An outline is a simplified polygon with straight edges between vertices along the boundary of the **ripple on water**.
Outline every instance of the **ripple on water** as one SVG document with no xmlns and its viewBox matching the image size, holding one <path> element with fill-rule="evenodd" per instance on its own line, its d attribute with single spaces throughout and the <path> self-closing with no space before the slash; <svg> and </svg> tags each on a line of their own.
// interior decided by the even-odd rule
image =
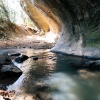
<svg viewBox="0 0 100 100">
<path fill-rule="evenodd" d="M 79 67 L 84 61 L 84 59 L 82 58 L 68 56 L 62 55 L 57 54 L 49 52 L 46 50 L 41 50 L 24 49 L 20 49 L 16 50 L 5 50 L 2 52 L 17 52 L 22 53 L 28 56 L 36 55 L 39 59 L 36 61 L 35 61 L 32 59 L 31 58 L 27 60 L 21 64 L 16 64 L 14 63 L 19 69 L 23 71 L 23 73 L 15 83 L 8 86 L 8 90 L 14 90 L 16 91 L 15 98 L 14 96 L 13 100 L 37 100 L 39 99 L 44 100 L 99 100 L 100 94 L 100 80 L 100 74 L 96 73 L 95 72 L 96 76 L 92 76 L 94 74 L 88 73 L 91 77 L 92 78 L 84 78 L 83 79 L 82 74 L 85 74 L 81 72 L 83 71 L 77 71 L 77 66 Z M 2 100 L 1 98 L 0 100 Z"/>
</svg>

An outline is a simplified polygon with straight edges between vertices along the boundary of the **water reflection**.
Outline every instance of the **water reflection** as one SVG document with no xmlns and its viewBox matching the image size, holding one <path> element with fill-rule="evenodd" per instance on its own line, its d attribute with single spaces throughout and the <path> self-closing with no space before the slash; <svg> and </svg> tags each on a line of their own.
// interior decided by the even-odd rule
<svg viewBox="0 0 100 100">
<path fill-rule="evenodd" d="M 11 100 L 100 100 L 100 94 L 99 96 L 100 89 L 100 85 L 99 87 L 100 81 L 100 74 L 96 72 L 95 75 L 91 76 L 91 73 L 85 74 L 87 78 L 83 78 L 77 69 L 80 66 L 86 61 L 86 59 L 75 57 L 67 56 L 56 54 L 42 50 L 36 51 L 30 49 L 28 50 L 20 50 L 17 52 L 22 52 L 27 55 L 29 56 L 34 55 L 38 56 L 39 59 L 36 61 L 30 58 L 23 63 L 21 64 L 17 64 L 16 66 L 23 71 L 23 73 L 15 83 L 9 86 L 8 85 L 8 90 L 16 90 L 16 94 L 14 98 Z"/>
<path fill-rule="evenodd" d="M 33 50 L 29 50 L 29 51 L 30 52 L 26 53 L 27 52 L 23 53 L 29 56 L 38 54 L 39 60 L 37 61 L 35 61 L 31 58 L 30 58 L 22 63 L 19 64 L 15 62 L 14 64 L 21 70 L 23 71 L 23 73 L 15 83 L 9 86 L 8 85 L 8 90 L 12 90 L 15 89 L 18 93 L 22 93 L 20 94 L 16 94 L 15 98 L 13 99 L 16 100 L 27 100 L 27 99 L 24 98 L 30 98 L 31 95 L 32 98 L 30 99 L 29 100 L 33 100 L 33 98 L 36 98 L 36 99 L 37 100 L 38 97 L 39 99 L 38 95 L 40 95 L 40 92 L 39 92 L 41 89 L 42 87 L 42 89 L 45 88 L 44 84 L 40 79 L 45 77 L 47 76 L 55 70 L 55 67 L 56 61 L 55 61 L 50 58 L 54 57 L 52 53 L 47 54 L 49 53 L 46 52 L 48 51 L 38 51 L 38 53 L 34 52 Z M 44 93 L 45 91 L 41 91 L 41 93 L 43 92 L 43 94 L 41 95 L 45 95 L 47 93 Z M 50 93 L 48 94 L 49 96 L 50 94 Z M 48 54 L 49 56 L 47 56 Z"/>
<path fill-rule="evenodd" d="M 52 75 L 49 79 L 50 80 L 45 80 L 45 84 L 49 85 L 51 88 L 53 96 L 52 94 L 52 96 L 53 100 L 70 100 L 75 99 L 73 100 L 78 100 L 78 96 L 77 95 L 76 96 L 74 92 L 77 86 L 76 82 L 70 77 L 67 75 L 63 73 L 56 73 Z"/>
<path fill-rule="evenodd" d="M 99 96 L 100 88 L 98 89 L 94 86 L 92 85 L 97 85 L 95 81 L 93 80 L 83 80 L 77 77 L 78 76 L 74 77 L 76 76 L 71 76 L 65 73 L 54 73 L 56 74 L 52 74 L 50 78 L 44 81 L 46 85 L 48 85 L 50 88 L 52 92 L 52 100 L 99 100 Z M 98 83 L 98 86 L 96 87 L 100 87 Z M 91 86 L 90 84 L 91 82 Z"/>
</svg>

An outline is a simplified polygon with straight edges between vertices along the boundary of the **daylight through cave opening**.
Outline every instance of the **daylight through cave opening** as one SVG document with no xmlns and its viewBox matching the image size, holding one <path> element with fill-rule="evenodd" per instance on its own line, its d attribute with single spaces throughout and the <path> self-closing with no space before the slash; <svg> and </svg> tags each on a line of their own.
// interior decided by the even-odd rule
<svg viewBox="0 0 100 100">
<path fill-rule="evenodd" d="M 26 28 L 25 31 L 19 33 L 24 34 L 22 33 L 27 34 L 28 31 L 28 34 L 32 33 L 33 31 L 37 34 L 43 36 L 36 38 L 39 40 L 44 40 L 50 42 L 51 42 L 52 39 L 54 43 L 56 40 L 56 42 L 55 46 L 51 49 L 53 52 L 57 52 L 69 54 L 73 55 L 84 56 L 100 57 L 100 17 L 99 19 L 100 13 L 100 1 L 94 0 L 96 1 L 90 0 L 80 0 L 82 1 L 76 0 L 49 0 L 51 1 L 45 0 L 17 0 L 21 7 L 24 12 L 25 10 L 26 15 L 28 15 L 31 21 L 32 20 L 33 21 L 35 26 L 37 26 L 37 28 L 39 32 L 36 31 L 30 27 L 24 27 Z M 19 29 L 15 29 L 14 31 L 19 32 L 20 27 Z M 8 18 L 10 18 L 10 16 L 5 16 Z M 15 0 L 11 0 L 14 2 L 17 1 Z M 29 37 L 27 38 L 33 38 L 31 37 L 27 36 Z M 3 1 L 7 1 L 9 0 L 5 0 Z M 51 38 L 53 37 L 55 38 L 53 39 Z M 3 30 L 5 30 L 1 28 L 3 27 L 0 28 Z M 59 38 L 56 38 L 54 37 L 58 37 Z M 14 6 L 16 4 L 15 2 Z M 22 17 L 21 17 L 22 19 L 24 18 Z M 11 32 L 8 33 L 11 34 Z"/>
</svg>

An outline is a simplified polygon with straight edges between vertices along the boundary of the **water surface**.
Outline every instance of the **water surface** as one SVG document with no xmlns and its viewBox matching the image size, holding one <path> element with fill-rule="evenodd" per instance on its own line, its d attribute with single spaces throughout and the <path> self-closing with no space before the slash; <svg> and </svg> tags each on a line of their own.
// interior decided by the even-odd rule
<svg viewBox="0 0 100 100">
<path fill-rule="evenodd" d="M 13 100 L 100 100 L 100 76 L 99 72 L 88 72 L 81 69 L 82 70 L 77 69 L 86 61 L 88 60 L 81 58 L 77 57 L 73 57 L 59 54 L 57 54 L 50 52 L 47 50 L 41 50 L 25 49 L 19 50 L 21 49 L 15 50 L 11 50 L 11 49 L 9 50 L 4 50 L 1 52 L 21 52 L 29 56 L 34 55 L 38 57 L 39 59 L 36 61 L 35 61 L 31 58 L 30 58 L 23 63 L 21 64 L 17 64 L 16 66 L 23 71 L 23 73 L 14 84 L 12 84 L 8 86 L 8 90 L 15 90 L 16 92 L 16 94 Z"/>
</svg>

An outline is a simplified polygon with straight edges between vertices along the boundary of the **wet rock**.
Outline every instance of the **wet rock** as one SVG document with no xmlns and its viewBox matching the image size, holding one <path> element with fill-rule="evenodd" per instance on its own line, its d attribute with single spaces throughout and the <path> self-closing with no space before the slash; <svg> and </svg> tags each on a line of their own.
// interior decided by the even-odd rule
<svg viewBox="0 0 100 100">
<path fill-rule="evenodd" d="M 0 55 L 0 65 L 9 64 L 11 64 L 11 60 L 8 56 L 2 55 Z"/>
<path fill-rule="evenodd" d="M 20 53 L 8 53 L 9 56 L 20 56 L 22 54 Z"/>
<path fill-rule="evenodd" d="M 98 61 L 91 61 L 85 62 L 82 66 L 82 68 L 89 69 L 87 70 L 94 71 L 100 71 L 100 60 L 96 60 Z"/>
<path fill-rule="evenodd" d="M 12 100 L 9 98 L 12 98 L 14 96 L 15 92 L 14 90 L 10 91 L 8 91 L 0 90 L 0 95 L 3 96 L 4 99 L 7 100 Z"/>
<path fill-rule="evenodd" d="M 5 60 L 4 65 L 8 65 L 12 63 L 11 59 L 9 58 L 5 58 Z"/>
<path fill-rule="evenodd" d="M 55 56 L 52 60 L 56 61 L 57 59 Z"/>
<path fill-rule="evenodd" d="M 22 73 L 18 68 L 13 65 L 2 65 L 0 69 L 0 84 L 6 85 L 14 83 L 20 76 Z"/>
<path fill-rule="evenodd" d="M 7 63 L 11 62 L 11 59 L 7 58 L 6 57 L 5 62 L 9 62 Z"/>
<path fill-rule="evenodd" d="M 7 72 L 14 72 L 18 73 L 21 72 L 16 66 L 12 65 L 3 65 L 0 72 L 2 73 Z"/>
<path fill-rule="evenodd" d="M 35 61 L 39 59 L 37 56 L 33 56 L 33 60 L 35 60 Z"/>
<path fill-rule="evenodd" d="M 37 93 L 38 92 L 42 91 L 46 91 L 48 88 L 48 86 L 42 85 L 37 85 L 36 88 Z"/>
<path fill-rule="evenodd" d="M 40 100 L 52 100 L 52 98 L 51 94 L 50 94 L 47 92 L 40 92 L 36 93 L 36 95 L 39 99 Z"/>
<path fill-rule="evenodd" d="M 50 88 L 42 83 L 38 83 L 38 81 L 35 85 L 36 90 L 35 91 L 36 97 L 40 99 L 38 100 L 51 100 L 51 94 L 46 91 Z"/>
<path fill-rule="evenodd" d="M 0 68 L 3 64 L 2 61 L 1 63 L 0 61 Z"/>
<path fill-rule="evenodd" d="M 22 63 L 29 58 L 27 55 L 22 55 L 14 59 L 14 62 L 21 63 Z"/>
<path fill-rule="evenodd" d="M 7 90 L 7 86 L 5 85 L 0 84 L 0 90 Z"/>
<path fill-rule="evenodd" d="M 32 56 L 28 57 L 27 55 L 20 55 L 20 56 L 14 59 L 13 62 L 22 63 L 25 61 L 29 58 L 34 58 L 32 59 L 36 61 L 37 59 L 38 61 L 38 57 L 36 56 Z"/>
</svg>

